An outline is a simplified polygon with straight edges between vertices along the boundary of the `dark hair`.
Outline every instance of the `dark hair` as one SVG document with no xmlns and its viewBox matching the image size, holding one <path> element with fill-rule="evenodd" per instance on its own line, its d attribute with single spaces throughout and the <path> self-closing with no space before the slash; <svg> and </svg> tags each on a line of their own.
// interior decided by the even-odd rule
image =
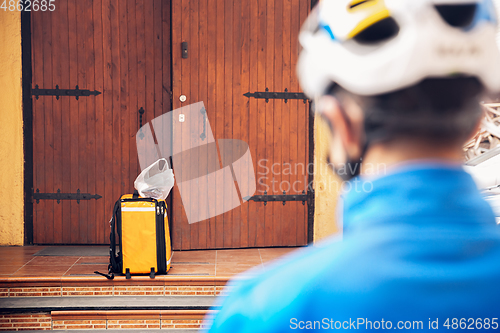
<svg viewBox="0 0 500 333">
<path fill-rule="evenodd" d="M 404 137 L 426 139 L 444 143 L 463 143 L 472 133 L 477 123 L 483 114 L 479 101 L 480 94 L 484 90 L 482 85 L 476 78 L 470 77 L 459 76 L 448 78 L 432 78 L 423 80 L 419 84 L 393 92 L 376 96 L 364 96 L 354 95 L 337 86 L 332 92 L 336 96 L 342 101 L 342 95 L 347 94 L 353 98 L 365 112 L 365 133 L 369 142 L 380 141 L 389 141 Z"/>
</svg>

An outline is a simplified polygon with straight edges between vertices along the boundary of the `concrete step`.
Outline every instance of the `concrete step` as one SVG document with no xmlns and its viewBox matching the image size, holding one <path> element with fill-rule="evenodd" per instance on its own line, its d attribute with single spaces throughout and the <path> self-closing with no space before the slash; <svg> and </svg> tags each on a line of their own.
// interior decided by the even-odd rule
<svg viewBox="0 0 500 333">
<path fill-rule="evenodd" d="M 214 303 L 216 296 L 124 296 L 120 297 L 106 296 L 92 297 L 14 297 L 0 298 L 0 313 L 4 314 L 9 313 L 45 312 L 60 311 L 97 311 L 120 310 L 208 310 Z"/>
</svg>

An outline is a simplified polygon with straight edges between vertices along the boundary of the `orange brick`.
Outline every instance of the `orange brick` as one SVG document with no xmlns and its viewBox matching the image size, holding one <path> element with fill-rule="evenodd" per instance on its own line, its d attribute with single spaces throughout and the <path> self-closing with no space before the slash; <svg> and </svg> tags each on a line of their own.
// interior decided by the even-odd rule
<svg viewBox="0 0 500 333">
<path fill-rule="evenodd" d="M 105 324 L 103 325 L 93 325 L 93 328 L 96 329 L 106 329 L 106 325 Z"/>
<path fill-rule="evenodd" d="M 87 325 L 91 324 L 91 321 L 89 320 L 73 320 L 69 321 L 65 321 L 63 322 L 67 325 Z"/>
<path fill-rule="evenodd" d="M 68 330 L 73 329 L 91 329 L 93 328 L 92 325 L 66 325 L 66 327 L 64 327 Z"/>
<path fill-rule="evenodd" d="M 3 324 L 0 324 L 0 327 L 13 327 L 13 324 L 7 323 Z"/>
<path fill-rule="evenodd" d="M 42 296 L 48 297 L 50 296 L 54 297 L 52 296 L 61 296 L 61 293 L 59 292 L 45 292 L 47 293 L 42 293 Z"/>
<path fill-rule="evenodd" d="M 162 329 L 166 329 L 175 328 L 175 325 L 171 324 L 162 324 L 161 327 Z"/>
<path fill-rule="evenodd" d="M 160 325 L 159 324 L 157 325 L 147 325 L 147 328 L 150 329 L 160 329 Z"/>
<path fill-rule="evenodd" d="M 197 320 L 179 320 L 175 321 L 176 323 L 181 324 L 186 324 L 199 323 L 199 321 Z"/>
<path fill-rule="evenodd" d="M 119 325 L 111 325 L 108 323 L 107 329 L 119 329 L 122 327 Z"/>
<path fill-rule="evenodd" d="M 42 293 L 40 292 L 21 292 L 17 293 L 12 293 L 11 292 L 10 297 L 38 297 L 42 296 Z"/>
<path fill-rule="evenodd" d="M 132 325 L 128 324 L 123 324 L 125 325 L 121 325 L 121 328 L 125 329 L 130 328 L 148 328 L 147 325 L 143 324 Z"/>
<path fill-rule="evenodd" d="M 32 322 L 33 323 L 37 323 L 38 321 L 38 319 L 34 318 L 13 318 L 12 317 L 11 322 L 23 322 L 28 323 Z"/>
<path fill-rule="evenodd" d="M 63 290 L 63 296 L 93 296 L 93 292 L 77 292 L 79 291 L 71 292 L 64 292 Z"/>
<path fill-rule="evenodd" d="M 184 295 L 182 296 L 192 295 L 196 295 L 196 292 L 192 291 L 188 292 L 189 291 L 180 291 L 176 292 L 171 292 L 171 295 L 173 296 Z"/>
<path fill-rule="evenodd" d="M 187 329 L 188 328 L 200 328 L 200 325 L 198 324 L 187 325 L 185 324 L 175 324 L 175 328 Z"/>
<path fill-rule="evenodd" d="M 178 287 L 176 287 L 166 286 L 165 288 L 166 292 L 167 290 L 171 291 L 175 291 L 178 290 Z"/>
</svg>

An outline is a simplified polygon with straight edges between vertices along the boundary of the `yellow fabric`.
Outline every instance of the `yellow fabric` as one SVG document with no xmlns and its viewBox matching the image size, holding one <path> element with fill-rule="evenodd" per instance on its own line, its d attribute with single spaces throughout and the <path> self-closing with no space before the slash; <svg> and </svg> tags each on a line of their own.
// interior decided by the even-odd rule
<svg viewBox="0 0 500 333">
<path fill-rule="evenodd" d="M 132 273 L 149 273 L 153 266 L 157 272 L 156 237 L 156 211 L 154 202 L 136 201 L 121 203 L 122 211 L 122 242 L 123 264 L 123 275 L 128 267 Z M 138 211 L 127 211 L 129 210 L 140 210 Z"/>
<path fill-rule="evenodd" d="M 389 10 L 385 9 L 384 10 L 377 12 L 374 14 L 368 17 L 362 21 L 349 33 L 348 37 L 351 38 L 355 37 L 358 34 L 370 26 L 386 18 L 390 17 L 390 13 Z"/>
<path fill-rule="evenodd" d="M 170 260 L 172 256 L 171 246 L 170 241 L 170 237 L 169 226 L 168 221 L 167 212 L 165 212 L 165 232 L 166 252 L 166 256 L 167 264 L 166 271 L 167 273 L 170 269 Z M 165 203 L 165 207 L 167 207 L 166 205 Z"/>
</svg>

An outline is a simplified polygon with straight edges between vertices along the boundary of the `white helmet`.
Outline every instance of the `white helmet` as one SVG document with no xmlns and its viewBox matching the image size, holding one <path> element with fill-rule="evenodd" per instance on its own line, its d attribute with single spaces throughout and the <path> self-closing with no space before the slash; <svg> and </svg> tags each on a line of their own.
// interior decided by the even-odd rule
<svg viewBox="0 0 500 333">
<path fill-rule="evenodd" d="M 320 97 L 334 82 L 353 94 L 368 96 L 379 95 L 415 85 L 427 77 L 448 77 L 458 74 L 477 77 L 488 90 L 500 92 L 500 54 L 496 39 L 497 27 L 496 11 L 491 0 L 321 0 L 302 27 L 299 39 L 302 48 L 298 64 L 298 75 L 303 91 L 311 98 Z"/>
</svg>

